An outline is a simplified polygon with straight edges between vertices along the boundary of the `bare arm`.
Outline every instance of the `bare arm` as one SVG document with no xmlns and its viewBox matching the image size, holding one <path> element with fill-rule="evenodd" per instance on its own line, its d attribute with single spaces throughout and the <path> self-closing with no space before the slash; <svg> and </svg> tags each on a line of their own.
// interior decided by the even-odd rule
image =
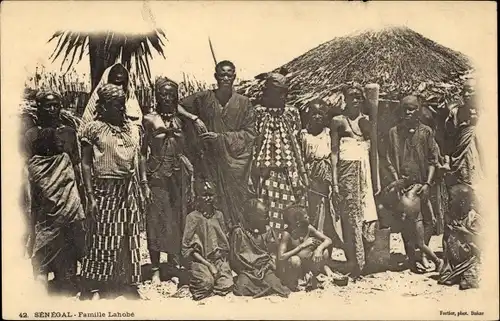
<svg viewBox="0 0 500 321">
<path fill-rule="evenodd" d="M 291 257 L 298 254 L 301 250 L 303 250 L 302 244 L 289 251 L 287 251 L 288 245 L 290 239 L 290 235 L 288 232 L 284 231 L 278 248 L 278 260 L 282 261 L 286 261 L 287 260 Z"/>
<path fill-rule="evenodd" d="M 389 132 L 388 143 L 389 143 L 386 149 L 385 158 L 387 165 L 387 167 L 392 176 L 393 180 L 396 181 L 399 179 L 396 169 L 392 161 L 391 156 L 391 151 L 390 153 L 393 143 L 391 140 L 392 130 L 392 128 Z"/>
<path fill-rule="evenodd" d="M 315 249 L 321 253 L 330 246 L 332 245 L 332 240 L 324 234 L 323 233 L 319 231 L 311 225 L 309 225 L 309 230 L 311 234 L 315 236 L 314 237 L 322 241 L 322 243 Z"/>
<path fill-rule="evenodd" d="M 334 118 L 331 123 L 331 128 L 330 132 L 331 136 L 331 147 L 332 151 L 331 155 L 332 169 L 332 175 L 333 185 L 334 187 L 338 187 L 338 169 L 337 171 L 339 156 L 339 152 L 340 138 L 339 133 L 340 125 L 338 120 Z"/>
<path fill-rule="evenodd" d="M 82 142 L 82 171 L 83 183 L 87 194 L 86 194 L 89 199 L 93 199 L 94 197 L 93 193 L 92 178 L 93 151 L 93 146 L 85 142 Z"/>
<path fill-rule="evenodd" d="M 210 267 L 212 264 L 205 259 L 201 254 L 195 251 L 192 254 L 193 259 L 202 264 L 208 267 Z"/>
<path fill-rule="evenodd" d="M 198 117 L 195 115 L 188 112 L 183 106 L 179 105 L 178 106 L 178 111 L 179 115 L 183 116 L 183 117 L 188 119 L 192 121 L 196 120 Z"/>
<path fill-rule="evenodd" d="M 425 183 L 430 185 L 432 182 L 434 177 L 435 171 L 435 167 L 434 165 L 430 165 L 428 169 L 428 173 L 427 178 Z"/>
</svg>

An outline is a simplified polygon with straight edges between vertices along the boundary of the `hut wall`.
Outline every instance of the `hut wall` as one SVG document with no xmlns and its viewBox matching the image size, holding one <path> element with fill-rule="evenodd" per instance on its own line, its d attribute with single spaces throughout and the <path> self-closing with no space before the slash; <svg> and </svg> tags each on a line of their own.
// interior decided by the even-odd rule
<svg viewBox="0 0 500 321">
<path fill-rule="evenodd" d="M 391 101 L 379 100 L 378 119 L 378 123 L 377 130 L 379 139 L 378 144 L 379 161 L 380 173 L 380 180 L 382 188 L 387 185 L 393 180 L 387 168 L 387 163 L 385 157 L 387 150 L 389 142 L 389 130 L 398 123 L 400 116 L 399 111 L 398 113 L 399 102 L 395 101 Z"/>
</svg>

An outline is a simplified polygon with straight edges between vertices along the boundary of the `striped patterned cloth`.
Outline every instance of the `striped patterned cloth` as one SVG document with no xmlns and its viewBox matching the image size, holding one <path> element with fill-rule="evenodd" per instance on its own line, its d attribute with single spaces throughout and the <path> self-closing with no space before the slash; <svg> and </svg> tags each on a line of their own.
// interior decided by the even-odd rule
<svg viewBox="0 0 500 321">
<path fill-rule="evenodd" d="M 91 224 L 87 239 L 87 253 L 82 262 L 82 275 L 85 279 L 101 282 L 115 282 L 123 284 L 135 284 L 139 282 L 141 277 L 139 245 L 139 220 L 137 185 L 135 177 L 123 179 L 94 179 L 94 191 L 98 207 L 98 215 Z"/>
<path fill-rule="evenodd" d="M 118 178 L 131 175 L 134 171 L 137 165 L 137 159 L 141 142 L 141 135 L 139 126 L 129 122 L 123 127 L 117 127 L 101 121 L 97 120 L 85 124 L 82 129 L 80 135 L 81 141 L 92 145 L 94 153 L 93 165 L 94 175 L 100 178 Z"/>
</svg>

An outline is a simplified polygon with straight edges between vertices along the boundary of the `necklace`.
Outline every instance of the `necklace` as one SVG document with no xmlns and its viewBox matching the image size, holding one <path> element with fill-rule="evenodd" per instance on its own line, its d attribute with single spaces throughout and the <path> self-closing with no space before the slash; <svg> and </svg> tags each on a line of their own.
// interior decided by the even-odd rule
<svg viewBox="0 0 500 321">
<path fill-rule="evenodd" d="M 354 129 L 351 123 L 351 119 L 350 121 L 349 117 L 346 117 L 348 124 L 350 128 L 354 135 L 355 135 L 359 137 L 363 137 L 362 133 L 357 133 Z M 358 116 L 356 119 L 356 120 L 360 118 L 362 116 Z"/>
<path fill-rule="evenodd" d="M 409 132 L 411 133 L 407 134 L 405 141 L 410 147 L 415 148 L 418 143 L 418 141 L 414 143 L 412 142 L 413 138 L 419 127 L 419 125 L 418 124 L 415 128 L 413 133 Z"/>
</svg>

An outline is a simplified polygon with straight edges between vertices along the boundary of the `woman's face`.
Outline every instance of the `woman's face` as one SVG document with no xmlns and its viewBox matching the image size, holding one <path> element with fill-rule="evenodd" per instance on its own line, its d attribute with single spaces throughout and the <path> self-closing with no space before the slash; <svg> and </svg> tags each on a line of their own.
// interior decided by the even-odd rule
<svg viewBox="0 0 500 321">
<path fill-rule="evenodd" d="M 123 86 L 124 88 L 127 86 L 128 78 L 128 74 L 125 68 L 121 65 L 116 65 L 110 70 L 108 78 L 108 83 L 111 83 L 117 85 Z"/>
<path fill-rule="evenodd" d="M 310 118 L 309 122 L 311 127 L 316 129 L 319 128 L 323 128 L 325 119 L 325 114 L 323 110 L 320 105 L 315 104 L 311 107 L 310 114 Z"/>
<path fill-rule="evenodd" d="M 38 108 L 38 112 L 43 118 L 52 119 L 57 119 L 60 115 L 62 107 L 62 103 L 61 103 L 60 99 L 53 95 L 48 95 L 44 101 L 40 104 Z"/>
<path fill-rule="evenodd" d="M 262 203 L 258 203 L 256 207 L 254 209 L 252 213 L 248 214 L 251 215 L 250 220 L 250 226 L 252 230 L 257 230 L 261 233 L 265 232 L 267 227 L 269 223 L 269 217 L 266 206 Z"/>
<path fill-rule="evenodd" d="M 177 88 L 171 85 L 167 85 L 158 89 L 156 93 L 156 97 L 158 109 L 159 113 L 173 113 L 177 110 L 178 96 Z"/>
<path fill-rule="evenodd" d="M 349 112 L 359 112 L 361 109 L 364 102 L 364 99 L 363 94 L 360 90 L 356 88 L 353 88 L 348 90 L 345 97 L 346 109 Z"/>
<path fill-rule="evenodd" d="M 117 122 L 123 122 L 125 119 L 125 97 L 123 97 L 118 99 L 114 99 L 110 101 L 105 103 L 105 107 L 104 105 L 105 110 L 104 114 L 106 119 Z"/>
<path fill-rule="evenodd" d="M 292 228 L 292 232 L 291 233 L 293 238 L 297 238 L 305 236 L 307 234 L 309 223 L 309 219 L 306 213 L 300 217 L 299 217 L 297 221 Z"/>
<path fill-rule="evenodd" d="M 268 86 L 264 91 L 263 95 L 267 105 L 269 105 L 269 107 L 280 107 L 284 106 L 286 101 L 288 90 L 285 88 L 283 88 L 275 86 Z"/>
</svg>

